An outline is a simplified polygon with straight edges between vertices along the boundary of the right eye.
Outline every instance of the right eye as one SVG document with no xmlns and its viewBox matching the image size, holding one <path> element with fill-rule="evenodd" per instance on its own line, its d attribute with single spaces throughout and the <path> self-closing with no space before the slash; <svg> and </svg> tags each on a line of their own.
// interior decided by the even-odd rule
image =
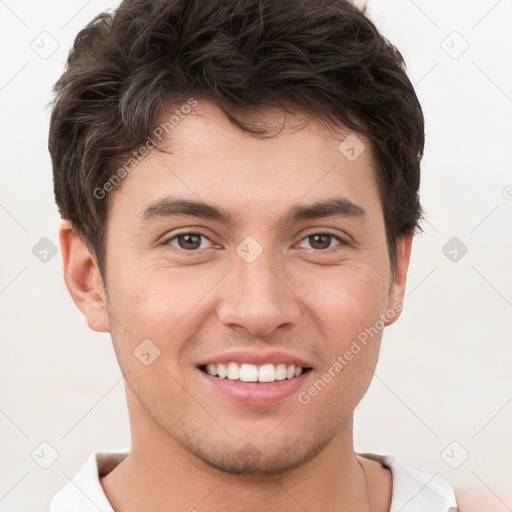
<svg viewBox="0 0 512 512">
<path fill-rule="evenodd" d="M 202 239 L 207 240 L 211 242 L 208 237 L 200 233 L 192 232 L 185 232 L 176 234 L 169 238 L 164 241 L 162 245 L 170 245 L 176 247 L 182 251 L 189 252 L 201 252 L 200 249 L 205 249 L 205 247 L 202 247 Z"/>
</svg>

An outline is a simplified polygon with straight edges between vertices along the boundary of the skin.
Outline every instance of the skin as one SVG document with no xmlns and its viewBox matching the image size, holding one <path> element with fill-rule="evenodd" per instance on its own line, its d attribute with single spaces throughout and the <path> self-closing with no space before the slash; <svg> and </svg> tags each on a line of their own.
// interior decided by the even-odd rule
<svg viewBox="0 0 512 512">
<path fill-rule="evenodd" d="M 128 457 L 100 482 L 116 512 L 188 510 L 193 507 L 200 511 L 320 510 L 325 511 L 389 511 L 391 496 L 391 472 L 354 452 L 353 443 L 353 411 L 370 384 L 380 348 L 381 331 L 305 406 L 294 394 L 273 406 L 248 406 L 227 398 L 205 384 L 196 366 L 210 356 L 236 347 L 258 351 L 282 349 L 308 360 L 313 368 L 301 391 L 307 390 L 350 346 L 352 340 L 403 299 L 413 236 L 406 236 L 397 242 L 398 262 L 392 279 L 383 214 L 369 146 L 355 161 L 348 160 L 337 148 L 348 132 L 332 131 L 318 120 L 270 111 L 257 118 L 281 131 L 275 138 L 257 139 L 235 128 L 214 104 L 201 98 L 194 112 L 181 121 L 164 142 L 174 153 L 153 150 L 134 168 L 118 189 L 109 194 L 106 276 L 108 298 L 94 257 L 69 223 L 62 224 L 60 235 L 68 290 L 93 331 L 110 332 L 125 382 L 133 445 Z M 228 226 L 221 221 L 187 216 L 160 217 L 143 224 L 139 217 L 149 203 L 171 194 L 176 197 L 207 202 L 233 212 L 237 220 Z M 289 223 L 284 218 L 290 208 L 336 197 L 346 197 L 366 210 L 365 216 L 332 216 Z M 147 367 L 134 354 L 134 349 L 147 337 L 159 348 L 160 356 Z M 236 253 L 237 246 L 250 235 L 264 251 L 250 264 Z M 205 236 L 194 245 L 182 238 L 163 243 L 177 234 L 199 233 Z M 328 228 L 334 236 L 317 242 L 311 236 Z"/>
</svg>

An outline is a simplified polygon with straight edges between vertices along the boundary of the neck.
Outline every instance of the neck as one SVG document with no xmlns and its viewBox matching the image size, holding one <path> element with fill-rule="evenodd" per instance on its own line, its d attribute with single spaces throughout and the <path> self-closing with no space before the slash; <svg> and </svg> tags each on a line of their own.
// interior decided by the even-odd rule
<svg viewBox="0 0 512 512">
<path fill-rule="evenodd" d="M 128 456 L 110 473 L 100 480 L 106 495 L 115 510 L 121 512 L 143 512 L 211 510 L 221 510 L 225 512 L 238 512 L 242 502 L 244 510 L 252 512 L 276 508 L 283 512 L 302 510 L 321 510 L 327 512 L 368 512 L 372 510 L 369 501 L 368 480 L 353 448 L 352 429 L 352 417 L 325 447 L 310 460 L 293 469 L 277 475 L 248 475 L 230 474 L 208 465 L 184 448 L 154 424 L 139 405 L 131 403 L 129 408 L 132 428 L 132 448 Z"/>
</svg>

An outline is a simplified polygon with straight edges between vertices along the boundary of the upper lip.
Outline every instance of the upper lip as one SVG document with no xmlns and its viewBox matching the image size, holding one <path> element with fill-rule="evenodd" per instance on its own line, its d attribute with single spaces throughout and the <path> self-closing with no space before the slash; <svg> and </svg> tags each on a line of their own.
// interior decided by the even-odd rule
<svg viewBox="0 0 512 512">
<path fill-rule="evenodd" d="M 265 364 L 275 364 L 283 363 L 287 365 L 291 365 L 300 366 L 304 368 L 313 367 L 309 362 L 302 358 L 293 354 L 283 351 L 258 352 L 253 350 L 232 350 L 234 351 L 224 352 L 215 356 L 211 356 L 206 360 L 198 364 L 198 366 L 221 363 L 226 364 L 230 362 L 234 362 L 240 364 L 246 363 L 261 366 Z"/>
</svg>

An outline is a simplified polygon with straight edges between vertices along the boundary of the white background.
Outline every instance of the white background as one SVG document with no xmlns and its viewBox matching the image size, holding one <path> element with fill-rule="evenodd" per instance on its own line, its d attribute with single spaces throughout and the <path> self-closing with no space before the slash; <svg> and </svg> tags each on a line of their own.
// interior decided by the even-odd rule
<svg viewBox="0 0 512 512">
<path fill-rule="evenodd" d="M 369 0 L 370 14 L 382 33 L 402 51 L 425 114 L 427 143 L 422 169 L 422 201 L 427 214 L 423 234 L 415 239 L 403 317 L 386 331 L 376 377 L 356 413 L 355 438 L 357 451 L 392 454 L 419 470 L 442 476 L 463 493 L 476 493 L 490 511 L 512 510 L 512 345 L 511 341 L 512 285 L 512 0 L 447 1 L 443 0 Z M 31 250 L 45 236 L 58 246 L 59 218 L 53 197 L 51 167 L 46 145 L 52 85 L 60 74 L 75 34 L 96 14 L 117 4 L 104 0 L 69 0 L 64 2 L 0 0 L 0 42 L 2 61 L 0 68 L 0 222 L 2 233 L 0 277 L 1 345 L 0 394 L 0 511 L 47 511 L 51 496 L 66 484 L 93 450 L 127 450 L 131 441 L 123 385 L 108 335 L 91 332 L 65 290 L 60 252 L 43 264 Z M 45 440 L 58 451 L 58 459 L 47 469 L 40 468 L 30 455 Z M 444 245 L 456 236 L 469 250 L 454 263 L 442 251 Z M 469 457 L 457 470 L 450 467 L 459 464 L 467 450 Z M 53 55 L 37 55 L 59 44 Z"/>
</svg>

